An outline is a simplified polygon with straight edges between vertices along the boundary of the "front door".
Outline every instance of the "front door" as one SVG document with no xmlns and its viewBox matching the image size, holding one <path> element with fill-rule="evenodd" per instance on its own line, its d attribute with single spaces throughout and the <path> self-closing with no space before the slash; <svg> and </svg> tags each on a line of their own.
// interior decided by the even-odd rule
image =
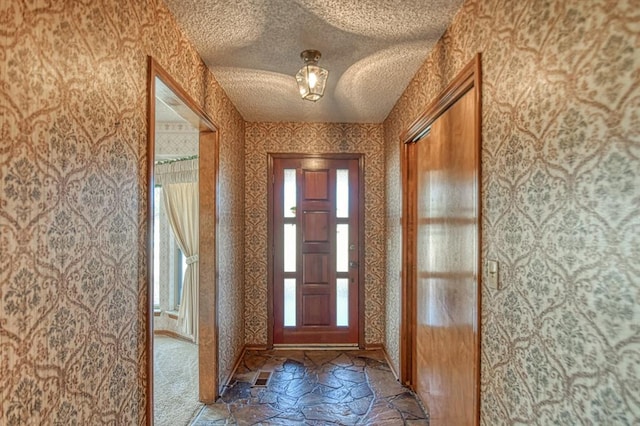
<svg viewBox="0 0 640 426">
<path fill-rule="evenodd" d="M 323 344 L 357 344 L 359 339 L 358 309 L 359 305 L 360 250 L 359 213 L 360 175 L 359 158 L 314 157 L 274 157 L 272 168 L 271 235 L 273 295 L 273 343 L 296 345 Z"/>
</svg>

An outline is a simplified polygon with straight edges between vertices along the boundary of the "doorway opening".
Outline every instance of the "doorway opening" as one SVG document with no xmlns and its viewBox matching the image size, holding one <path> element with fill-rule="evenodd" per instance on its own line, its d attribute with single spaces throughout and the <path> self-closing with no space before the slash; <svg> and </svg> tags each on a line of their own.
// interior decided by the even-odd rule
<svg viewBox="0 0 640 426">
<path fill-rule="evenodd" d="M 171 424 L 188 422 L 203 403 L 214 402 L 218 394 L 216 299 L 216 238 L 217 208 L 216 201 L 218 145 L 216 127 L 207 115 L 154 59 L 149 56 L 148 100 L 149 104 L 148 129 L 148 247 L 147 251 L 148 269 L 147 358 L 148 368 L 147 417 L 150 424 Z"/>
<path fill-rule="evenodd" d="M 413 388 L 429 412 L 431 425 L 479 424 L 480 368 L 481 226 L 480 211 L 480 141 L 481 135 L 480 92 L 480 59 L 479 54 L 402 136 L 403 196 L 403 286 L 401 379 Z"/>
<path fill-rule="evenodd" d="M 364 274 L 362 265 L 363 217 L 363 156 L 335 154 L 319 155 L 289 154 L 270 154 L 269 165 L 271 179 L 269 191 L 269 270 L 270 344 L 276 346 L 363 346 L 363 286 L 361 281 Z"/>
</svg>

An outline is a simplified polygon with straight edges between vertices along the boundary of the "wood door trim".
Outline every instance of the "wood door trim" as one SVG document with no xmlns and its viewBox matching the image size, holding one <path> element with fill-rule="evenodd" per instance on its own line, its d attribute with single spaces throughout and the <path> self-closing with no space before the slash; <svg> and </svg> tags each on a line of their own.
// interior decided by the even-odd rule
<svg viewBox="0 0 640 426">
<path fill-rule="evenodd" d="M 210 262 L 206 262 L 205 269 L 217 270 L 217 246 L 218 206 L 215 201 L 218 191 L 219 149 L 218 128 L 208 115 L 152 56 L 148 56 L 147 91 L 147 185 L 147 231 L 146 246 L 148 299 L 146 315 L 147 332 L 145 336 L 146 364 L 146 425 L 153 425 L 153 383 L 154 375 L 153 352 L 153 326 L 154 310 L 152 293 L 153 287 L 153 265 L 151 261 L 153 252 L 153 225 L 154 188 L 155 118 L 156 114 L 155 107 L 156 96 L 155 83 L 156 76 L 189 108 L 199 117 L 199 150 L 204 139 L 206 147 L 211 148 L 202 159 L 211 163 L 213 168 L 213 181 L 211 182 L 213 193 L 208 197 L 200 198 L 200 204 L 213 201 L 215 205 L 212 220 L 215 224 L 209 243 L 214 247 L 214 255 Z M 217 309 L 212 317 L 206 317 L 200 309 L 199 325 L 205 323 L 213 332 L 212 339 L 199 349 L 199 363 L 210 365 L 213 360 L 213 380 L 206 380 L 205 372 L 211 373 L 211 369 L 200 369 L 199 377 L 200 385 L 203 381 L 210 384 L 204 391 L 205 399 L 212 402 L 218 397 L 218 364 L 217 360 L 218 344 L 218 328 Z M 217 305 L 217 283 L 214 278 L 208 299 Z M 207 359 L 203 360 L 201 348 L 208 354 Z M 201 285 L 200 293 L 207 290 Z M 200 389 L 201 398 L 203 390 L 201 384 Z M 199 241 L 203 244 L 202 233 Z"/>
<path fill-rule="evenodd" d="M 428 129 L 433 122 L 445 111 L 466 93 L 473 88 L 477 88 L 476 95 L 476 101 L 480 100 L 480 73 L 481 71 L 480 54 L 478 53 L 471 62 L 467 64 L 447 87 L 444 91 L 439 94 L 435 101 L 430 104 L 422 114 L 401 134 L 400 138 L 402 143 L 412 143 L 416 142 L 424 131 Z M 479 131 L 480 121 L 475 125 L 477 125 Z"/>
<path fill-rule="evenodd" d="M 275 250 L 274 233 L 273 203 L 275 178 L 274 175 L 274 160 L 277 158 L 283 158 L 276 154 L 267 153 L 268 176 L 267 191 L 267 230 L 268 232 L 267 245 L 267 312 L 268 316 L 267 323 L 268 328 L 267 333 L 267 345 L 269 349 L 273 348 L 273 336 L 275 323 L 273 310 L 274 292 L 274 280 L 273 276 L 274 272 L 274 261 L 272 253 Z"/>
<path fill-rule="evenodd" d="M 400 368 L 401 382 L 415 389 L 416 360 L 412 356 L 416 342 L 416 329 L 415 288 L 413 284 L 417 278 L 415 259 L 416 253 L 416 233 L 417 220 L 415 216 L 416 190 L 416 178 L 413 172 L 415 142 L 428 133 L 430 127 L 445 111 L 470 90 L 474 90 L 475 110 L 474 116 L 475 124 L 475 153 L 477 174 L 476 179 L 478 191 L 477 202 L 478 223 L 477 236 L 477 295 L 476 316 L 474 325 L 476 354 L 474 369 L 476 380 L 474 407 L 476 425 L 480 424 L 481 335 L 482 257 L 482 247 L 481 158 L 481 122 L 482 118 L 481 97 L 481 55 L 479 52 L 459 73 L 451 82 L 426 109 L 400 136 L 400 151 L 402 190 L 404 195 L 402 203 L 402 265 L 400 345 Z"/>
<path fill-rule="evenodd" d="M 365 181 L 364 158 L 364 154 L 357 154 L 359 173 L 359 186 L 358 190 L 359 194 L 358 203 L 359 203 L 358 222 L 359 239 L 358 250 L 358 259 L 361 269 L 358 275 L 358 332 L 359 348 L 364 349 L 366 345 L 365 338 L 365 314 L 366 314 L 364 277 L 366 272 L 365 245 L 365 204 L 364 189 Z"/>
<path fill-rule="evenodd" d="M 359 243 L 358 252 L 361 268 L 358 277 L 358 307 L 359 311 L 358 322 L 358 345 L 360 349 L 365 349 L 365 295 L 364 286 L 365 266 L 364 258 L 365 253 L 364 248 L 365 241 L 364 218 L 365 203 L 364 194 L 364 184 L 365 180 L 364 169 L 364 154 L 358 153 L 334 153 L 320 154 L 314 153 L 310 154 L 300 153 L 267 153 L 268 177 L 267 193 L 268 201 L 268 217 L 267 226 L 268 230 L 267 259 L 268 272 L 267 289 L 268 337 L 267 345 L 269 349 L 274 347 L 273 339 L 274 319 L 273 311 L 274 295 L 274 273 L 273 256 L 269 255 L 270 251 L 274 250 L 274 223 L 274 219 L 272 214 L 274 193 L 274 159 L 306 158 L 311 159 L 317 158 L 330 160 L 335 159 L 358 160 L 359 178 L 358 200 L 359 204 L 358 223 Z"/>
</svg>

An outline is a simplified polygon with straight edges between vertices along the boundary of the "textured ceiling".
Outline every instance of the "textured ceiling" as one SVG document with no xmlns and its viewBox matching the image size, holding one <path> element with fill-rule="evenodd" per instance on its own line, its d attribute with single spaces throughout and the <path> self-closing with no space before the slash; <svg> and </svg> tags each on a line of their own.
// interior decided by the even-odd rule
<svg viewBox="0 0 640 426">
<path fill-rule="evenodd" d="M 363 122 L 375 123 L 383 121 L 432 47 L 446 28 L 462 2 L 458 0 L 247 0 L 164 0 L 246 121 Z M 302 100 L 299 95 L 294 75 L 303 66 L 299 54 L 305 49 L 316 49 L 323 53 L 319 65 L 330 70 L 324 98 L 315 103 Z"/>
<path fill-rule="evenodd" d="M 156 123 L 183 123 L 187 121 L 177 113 L 169 106 L 160 99 L 156 97 L 155 113 L 155 117 Z"/>
<path fill-rule="evenodd" d="M 183 158 L 194 155 L 194 148 L 197 155 L 199 118 L 175 93 L 160 80 L 156 78 L 155 87 L 156 98 L 155 103 L 155 150 L 154 157 L 155 161 Z"/>
</svg>

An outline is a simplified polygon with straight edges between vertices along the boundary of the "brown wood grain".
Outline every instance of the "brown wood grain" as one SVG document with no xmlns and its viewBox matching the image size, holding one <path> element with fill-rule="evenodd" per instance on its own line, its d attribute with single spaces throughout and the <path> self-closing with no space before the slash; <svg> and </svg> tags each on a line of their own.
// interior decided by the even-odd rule
<svg viewBox="0 0 640 426">
<path fill-rule="evenodd" d="M 361 221 L 361 158 L 357 155 L 297 156 L 273 156 L 272 163 L 273 182 L 269 204 L 270 208 L 271 272 L 273 327 L 273 344 L 360 344 L 362 321 L 359 314 L 361 307 L 361 255 L 360 242 L 362 238 L 359 225 Z M 336 227 L 338 223 L 348 223 L 350 228 L 349 244 L 353 245 L 353 250 L 349 251 L 349 260 L 354 262 L 354 267 L 347 272 L 336 272 Z M 350 178 L 349 219 L 336 217 L 336 169 L 348 169 Z M 287 223 L 298 225 L 296 272 L 285 272 L 282 267 L 284 263 L 284 241 L 281 228 Z M 284 196 L 282 188 L 285 169 L 296 169 L 298 194 L 296 217 L 284 217 Z M 349 327 L 336 326 L 336 281 L 339 277 L 349 279 Z M 286 278 L 296 279 L 297 288 L 296 305 L 296 326 L 284 326 L 284 290 L 283 283 Z"/>
<path fill-rule="evenodd" d="M 474 141 L 474 92 L 468 92 L 432 124 L 430 134 L 416 143 L 417 198 L 416 263 L 417 268 L 416 293 L 416 358 L 415 385 L 416 391 L 429 410 L 431 425 L 471 425 L 474 421 L 474 398 L 476 379 L 474 366 L 476 348 L 474 334 L 477 312 L 477 220 L 476 203 L 477 189 Z M 456 220 L 461 216 L 473 216 L 476 220 L 470 224 Z"/>
<path fill-rule="evenodd" d="M 480 196 L 479 192 L 480 172 L 480 61 L 479 54 L 452 82 L 432 104 L 402 135 L 402 176 L 405 195 L 403 202 L 403 275 L 401 362 L 401 380 L 415 390 L 429 411 L 432 425 L 471 425 L 479 423 L 480 356 L 479 319 L 480 305 Z"/>
</svg>

